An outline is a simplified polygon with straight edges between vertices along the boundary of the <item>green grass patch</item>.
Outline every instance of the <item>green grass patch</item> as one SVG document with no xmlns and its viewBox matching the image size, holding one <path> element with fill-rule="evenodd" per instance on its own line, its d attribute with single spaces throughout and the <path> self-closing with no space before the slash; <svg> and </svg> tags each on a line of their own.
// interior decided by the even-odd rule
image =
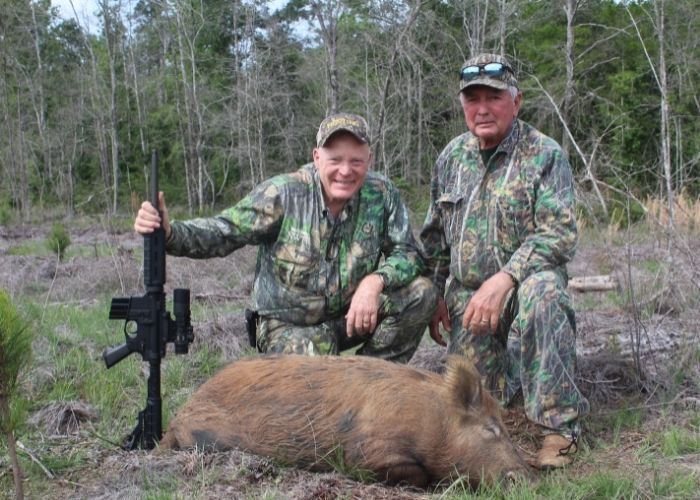
<svg viewBox="0 0 700 500">
<path fill-rule="evenodd" d="M 606 436 L 606 441 L 599 443 L 602 447 L 619 445 L 621 434 L 627 431 L 634 430 L 640 430 L 644 421 L 644 415 L 641 409 L 622 409 L 611 414 L 599 417 L 596 421 L 591 423 L 595 426 L 595 433 L 604 433 L 609 429 L 612 433 L 612 439 Z"/>
<path fill-rule="evenodd" d="M 700 433 L 683 428 L 673 427 L 663 432 L 659 438 L 661 453 L 666 457 L 676 457 L 684 455 L 700 453 Z"/>
<path fill-rule="evenodd" d="M 699 485 L 696 477 L 692 474 L 680 471 L 663 471 L 655 470 L 650 482 L 649 488 L 651 493 L 650 498 L 672 498 L 674 499 L 697 498 Z"/>
<path fill-rule="evenodd" d="M 16 245 L 10 246 L 7 250 L 8 255 L 22 256 L 38 256 L 47 257 L 52 256 L 52 253 L 44 241 L 34 240 L 28 240 Z"/>
<path fill-rule="evenodd" d="M 575 491 L 578 498 L 625 499 L 634 498 L 638 492 L 634 478 L 632 478 L 609 472 L 601 471 L 582 478 L 577 478 Z"/>
<path fill-rule="evenodd" d="M 351 466 L 346 463 L 344 457 L 344 448 L 339 444 L 337 444 L 332 451 L 323 457 L 323 461 L 327 463 L 334 471 L 347 476 L 357 481 L 367 483 L 372 482 L 376 480 L 376 476 L 373 471 Z"/>
<path fill-rule="evenodd" d="M 662 270 L 664 265 L 661 261 L 654 259 L 646 260 L 642 261 L 640 265 L 642 269 L 650 273 L 655 275 L 659 274 Z"/>
<path fill-rule="evenodd" d="M 700 432 L 700 413 L 696 413 L 690 417 L 688 421 L 689 425 L 694 432 Z"/>
</svg>

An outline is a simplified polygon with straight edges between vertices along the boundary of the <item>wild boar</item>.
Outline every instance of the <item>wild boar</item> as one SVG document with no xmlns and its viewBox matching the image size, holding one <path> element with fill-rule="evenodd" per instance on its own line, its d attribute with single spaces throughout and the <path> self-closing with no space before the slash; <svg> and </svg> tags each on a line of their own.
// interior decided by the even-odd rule
<svg viewBox="0 0 700 500">
<path fill-rule="evenodd" d="M 359 356 L 309 356 L 283 355 L 243 359 L 229 365 L 200 387 L 173 420 L 160 444 L 162 448 L 211 448 L 219 450 L 237 448 L 312 470 L 327 470 L 341 464 L 349 471 L 370 471 L 376 480 L 392 484 L 406 484 L 422 487 L 461 475 L 475 488 L 482 480 L 489 483 L 529 475 L 528 467 L 518 455 L 501 420 L 499 405 L 481 386 L 478 374 L 465 359 L 454 356 L 449 359 L 444 377 L 431 372 L 374 358 Z"/>
</svg>

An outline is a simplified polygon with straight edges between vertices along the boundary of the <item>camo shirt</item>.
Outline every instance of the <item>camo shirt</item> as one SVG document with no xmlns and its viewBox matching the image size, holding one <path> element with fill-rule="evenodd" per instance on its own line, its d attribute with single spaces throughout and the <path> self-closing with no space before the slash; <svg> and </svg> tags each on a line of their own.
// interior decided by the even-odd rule
<svg viewBox="0 0 700 500">
<path fill-rule="evenodd" d="M 484 281 L 502 269 L 520 282 L 533 273 L 545 270 L 558 270 L 566 275 L 565 264 L 573 257 L 577 241 L 577 230 L 574 212 L 574 195 L 571 168 L 563 151 L 557 143 L 525 122 L 515 119 L 510 131 L 485 166 L 481 157 L 478 138 L 469 132 L 453 139 L 440 154 L 433 171 L 431 182 L 431 202 L 420 237 L 428 259 L 428 273 L 443 295 L 449 274 L 468 289 L 478 289 Z"/>
<path fill-rule="evenodd" d="M 381 275 L 387 291 L 407 285 L 422 272 L 422 261 L 410 227 L 408 213 L 394 185 L 379 173 L 369 172 L 359 192 L 347 203 L 335 220 L 325 205 L 319 175 L 313 164 L 307 164 L 296 172 L 277 176 L 262 183 L 237 204 L 214 217 L 172 223 L 172 231 L 166 247 L 169 254 L 200 258 L 224 256 L 245 245 L 259 245 L 251 304 L 261 315 L 297 325 L 312 325 L 343 316 L 357 287 L 366 275 L 375 272 Z"/>
</svg>

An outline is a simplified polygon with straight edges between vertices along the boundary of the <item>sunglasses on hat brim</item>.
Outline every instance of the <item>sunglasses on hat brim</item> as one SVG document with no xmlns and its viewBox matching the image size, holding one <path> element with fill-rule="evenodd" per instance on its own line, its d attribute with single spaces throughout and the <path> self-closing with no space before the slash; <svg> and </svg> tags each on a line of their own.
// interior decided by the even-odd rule
<svg viewBox="0 0 700 500">
<path fill-rule="evenodd" d="M 513 71 L 509 66 L 502 63 L 492 62 L 493 63 L 471 65 L 463 67 L 460 72 L 460 79 L 463 81 L 471 81 L 483 75 L 488 77 L 499 78 L 503 77 L 506 71 L 513 73 Z"/>
</svg>

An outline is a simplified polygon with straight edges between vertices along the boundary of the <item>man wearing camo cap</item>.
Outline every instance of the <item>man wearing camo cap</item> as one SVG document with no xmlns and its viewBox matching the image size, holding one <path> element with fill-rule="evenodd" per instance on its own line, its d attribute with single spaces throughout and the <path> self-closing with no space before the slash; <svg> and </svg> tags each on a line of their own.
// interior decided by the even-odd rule
<svg viewBox="0 0 700 500">
<path fill-rule="evenodd" d="M 262 352 L 308 354 L 336 354 L 345 349 L 362 345 L 356 353 L 407 363 L 415 351 L 435 308 L 437 293 L 430 280 L 419 276 L 424 268 L 409 222 L 408 213 L 395 186 L 379 173 L 369 171 L 371 158 L 369 129 L 363 117 L 340 112 L 324 119 L 318 130 L 312 163 L 303 166 L 295 172 L 274 177 L 260 184 L 234 206 L 211 218 L 169 222 L 164 197 L 160 195 L 162 219 L 149 202 L 143 203 L 134 223 L 137 232 L 147 234 L 162 224 L 166 234 L 166 249 L 170 254 L 195 258 L 225 256 L 245 245 L 257 245 L 259 250 L 251 303 L 257 315 L 257 347 Z"/>
<path fill-rule="evenodd" d="M 432 338 L 445 345 L 438 326 L 450 332 L 448 352 L 464 355 L 475 362 L 487 387 L 507 407 L 522 393 L 526 417 L 540 426 L 545 439 L 536 461 L 540 468 L 561 467 L 570 464 L 580 432 L 580 418 L 589 411 L 588 403 L 575 384 L 575 316 L 567 290 L 566 264 L 573 256 L 577 241 L 572 173 L 567 157 L 557 143 L 517 117 L 522 100 L 513 66 L 502 55 L 482 54 L 466 62 L 460 70 L 459 96 L 468 131 L 452 140 L 439 155 L 431 178 L 431 203 L 420 236 L 428 259 L 427 272 L 439 290 L 438 306 L 429 326 Z"/>
</svg>

